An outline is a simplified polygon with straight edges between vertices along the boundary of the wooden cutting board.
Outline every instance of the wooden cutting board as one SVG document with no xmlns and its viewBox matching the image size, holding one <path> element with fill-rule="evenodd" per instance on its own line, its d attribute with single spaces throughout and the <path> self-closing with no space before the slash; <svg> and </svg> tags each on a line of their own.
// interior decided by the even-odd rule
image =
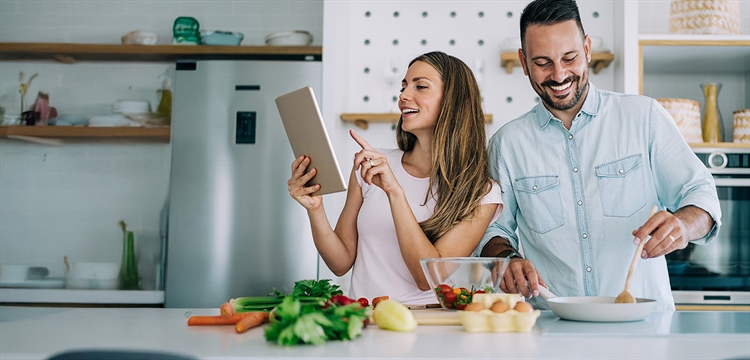
<svg viewBox="0 0 750 360">
<path fill-rule="evenodd" d="M 425 309 L 411 310 L 418 325 L 461 325 L 457 311 L 448 311 L 441 308 L 439 309 Z"/>
</svg>

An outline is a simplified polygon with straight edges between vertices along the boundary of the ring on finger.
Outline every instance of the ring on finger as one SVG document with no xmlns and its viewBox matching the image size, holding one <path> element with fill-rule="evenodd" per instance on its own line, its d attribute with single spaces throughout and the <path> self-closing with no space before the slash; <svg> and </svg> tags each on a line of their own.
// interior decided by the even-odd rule
<svg viewBox="0 0 750 360">
<path fill-rule="evenodd" d="M 374 167 L 375 166 L 372 160 L 373 159 L 368 159 L 370 166 L 370 167 Z"/>
<path fill-rule="evenodd" d="M 676 240 L 671 234 L 667 236 L 670 238 L 672 244 L 673 243 L 676 241 Z"/>
</svg>

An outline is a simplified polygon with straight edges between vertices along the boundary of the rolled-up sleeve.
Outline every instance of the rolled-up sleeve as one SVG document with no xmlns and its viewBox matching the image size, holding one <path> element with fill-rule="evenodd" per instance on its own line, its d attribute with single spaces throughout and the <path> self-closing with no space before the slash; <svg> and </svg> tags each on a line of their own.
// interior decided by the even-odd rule
<svg viewBox="0 0 750 360">
<path fill-rule="evenodd" d="M 518 239 L 515 232 L 517 225 L 515 219 L 516 213 L 518 208 L 512 186 L 508 170 L 501 156 L 497 135 L 491 139 L 488 152 L 490 173 L 492 178 L 500 185 L 502 200 L 504 208 L 499 217 L 489 225 L 480 243 L 474 252 L 474 256 L 480 256 L 483 247 L 491 239 L 498 236 L 508 239 L 514 248 L 518 249 Z"/>
<path fill-rule="evenodd" d="M 714 226 L 705 237 L 692 242 L 703 245 L 710 243 L 718 234 L 721 224 L 721 210 L 713 177 L 706 167 L 695 155 L 683 138 L 668 112 L 656 101 L 652 99 L 652 104 L 650 124 L 650 151 L 652 159 L 651 166 L 659 201 L 668 209 L 673 212 L 683 207 L 692 205 L 705 211 L 714 219 Z"/>
</svg>

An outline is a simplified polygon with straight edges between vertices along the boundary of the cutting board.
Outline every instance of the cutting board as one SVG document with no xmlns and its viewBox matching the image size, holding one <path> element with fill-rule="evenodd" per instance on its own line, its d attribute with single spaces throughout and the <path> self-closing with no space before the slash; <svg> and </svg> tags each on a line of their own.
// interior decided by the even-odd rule
<svg viewBox="0 0 750 360">
<path fill-rule="evenodd" d="M 418 325 L 461 325 L 457 311 L 449 311 L 441 309 L 425 309 L 411 310 Z"/>
</svg>

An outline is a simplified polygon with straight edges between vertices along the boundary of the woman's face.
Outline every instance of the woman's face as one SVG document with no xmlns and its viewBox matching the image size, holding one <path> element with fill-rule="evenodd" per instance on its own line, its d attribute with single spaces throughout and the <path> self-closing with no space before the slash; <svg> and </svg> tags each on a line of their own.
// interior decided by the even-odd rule
<svg viewBox="0 0 750 360">
<path fill-rule="evenodd" d="M 422 130 L 429 130 L 430 135 L 434 129 L 442 105 L 443 81 L 436 69 L 427 63 L 422 61 L 415 61 L 408 69 L 404 79 L 402 81 L 402 86 L 401 93 L 399 97 L 399 106 L 402 116 L 402 130 L 409 132 L 413 134 L 417 131 Z"/>
</svg>

